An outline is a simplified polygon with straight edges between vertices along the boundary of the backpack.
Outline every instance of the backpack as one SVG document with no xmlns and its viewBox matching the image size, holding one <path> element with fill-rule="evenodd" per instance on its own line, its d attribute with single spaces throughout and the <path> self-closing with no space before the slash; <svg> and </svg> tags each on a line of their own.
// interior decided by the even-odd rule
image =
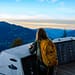
<svg viewBox="0 0 75 75">
<path fill-rule="evenodd" d="M 48 40 L 44 40 L 40 41 L 40 48 L 41 52 L 42 62 L 47 66 L 54 66 L 58 64 L 57 55 L 56 48 L 54 44 L 53 44 L 51 40 L 47 39 Z"/>
</svg>

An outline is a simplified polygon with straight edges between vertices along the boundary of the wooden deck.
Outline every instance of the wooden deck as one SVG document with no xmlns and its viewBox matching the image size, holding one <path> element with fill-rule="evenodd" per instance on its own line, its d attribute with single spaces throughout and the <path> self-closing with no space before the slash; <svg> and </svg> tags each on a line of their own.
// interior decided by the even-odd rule
<svg viewBox="0 0 75 75">
<path fill-rule="evenodd" d="M 33 67 L 33 70 L 31 70 L 35 72 L 34 75 L 38 75 L 36 73 L 36 64 L 35 60 L 36 58 L 34 54 L 33 56 L 31 56 L 26 58 L 22 58 L 22 63 L 25 75 L 31 75 L 31 73 L 29 69 L 29 68 Z M 75 62 L 72 62 L 72 63 L 61 65 L 60 65 L 56 68 L 58 69 L 54 71 L 57 71 L 54 75 L 75 75 Z M 41 69 L 41 74 L 39 75 L 48 75 L 44 72 L 46 72 L 46 69 Z M 57 73 L 58 74 L 56 74 L 56 73 Z"/>
<path fill-rule="evenodd" d="M 75 75 L 75 62 L 72 63 L 63 65 L 58 66 L 57 69 L 57 74 L 55 75 Z"/>
</svg>

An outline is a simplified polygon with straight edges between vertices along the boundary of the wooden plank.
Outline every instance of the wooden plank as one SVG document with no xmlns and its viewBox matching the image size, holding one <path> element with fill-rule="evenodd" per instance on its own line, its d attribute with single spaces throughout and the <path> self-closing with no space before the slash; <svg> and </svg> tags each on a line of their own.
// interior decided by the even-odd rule
<svg viewBox="0 0 75 75">
<path fill-rule="evenodd" d="M 75 75 L 75 62 L 72 63 L 63 65 L 58 66 L 57 69 L 57 75 Z"/>
</svg>

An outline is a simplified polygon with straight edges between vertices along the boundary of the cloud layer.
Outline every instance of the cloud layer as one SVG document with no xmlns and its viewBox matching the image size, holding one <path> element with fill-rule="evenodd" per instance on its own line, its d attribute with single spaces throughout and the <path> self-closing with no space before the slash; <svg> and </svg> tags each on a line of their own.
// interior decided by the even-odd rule
<svg viewBox="0 0 75 75">
<path fill-rule="evenodd" d="M 0 20 L 1 18 L 8 19 L 37 19 L 35 20 L 42 19 L 46 19 L 44 20 L 49 19 L 57 19 L 70 20 L 75 20 L 75 17 L 73 16 L 70 17 L 62 15 L 63 16 L 59 15 L 54 15 L 50 16 L 45 14 L 38 14 L 30 16 L 31 15 L 20 14 L 16 15 L 12 14 L 0 14 Z M 61 17 L 60 18 L 60 16 L 61 16 Z"/>
</svg>

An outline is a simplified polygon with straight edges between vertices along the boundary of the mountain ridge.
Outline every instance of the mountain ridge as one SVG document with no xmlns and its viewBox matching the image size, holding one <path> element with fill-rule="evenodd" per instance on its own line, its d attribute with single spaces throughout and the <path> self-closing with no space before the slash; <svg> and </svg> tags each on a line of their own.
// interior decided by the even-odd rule
<svg viewBox="0 0 75 75">
<path fill-rule="evenodd" d="M 23 40 L 23 44 L 25 44 L 31 42 L 35 39 L 35 35 L 36 31 L 28 28 L 23 28 L 25 27 L 18 26 L 14 24 L 11 24 L 7 22 L 2 21 L 1 23 L 0 21 L 0 35 L 1 33 L 0 40 L 0 50 L 4 50 L 5 49 L 10 48 L 10 46 L 15 39 L 20 38 Z M 29 41 L 26 40 L 30 39 L 29 40 Z M 33 33 L 33 37 L 32 35 Z"/>
<path fill-rule="evenodd" d="M 15 39 L 20 38 L 23 40 L 23 44 L 26 44 L 34 41 L 35 39 L 37 29 L 35 29 L 25 28 L 15 24 L 11 24 L 7 22 L 1 21 L 0 24 L 0 35 L 1 33 L 0 40 L 0 50 L 4 50 L 12 47 L 10 47 L 10 46 Z M 53 40 L 53 39 L 58 38 L 66 37 L 75 36 L 75 30 L 68 29 L 68 30 L 53 28 L 44 28 L 49 38 Z"/>
</svg>

